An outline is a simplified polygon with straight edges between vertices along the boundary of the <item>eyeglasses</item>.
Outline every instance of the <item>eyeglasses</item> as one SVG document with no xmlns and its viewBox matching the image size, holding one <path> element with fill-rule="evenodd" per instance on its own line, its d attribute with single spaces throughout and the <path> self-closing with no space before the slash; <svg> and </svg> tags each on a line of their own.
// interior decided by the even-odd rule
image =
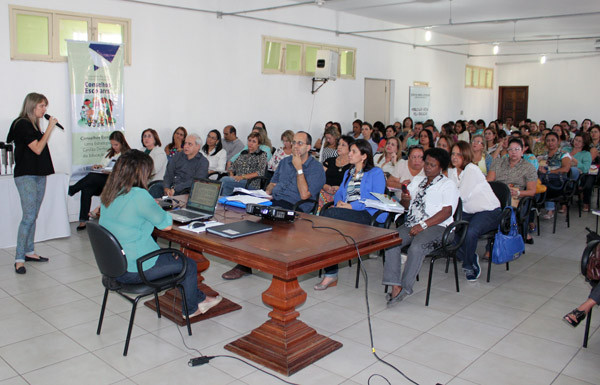
<svg viewBox="0 0 600 385">
<path fill-rule="evenodd" d="M 306 144 L 305 142 L 301 141 L 292 141 L 292 143 L 291 141 L 292 145 L 297 146 L 302 146 Z"/>
<path fill-rule="evenodd" d="M 522 150 L 522 148 L 518 147 L 509 147 L 508 150 L 510 152 L 517 152 Z"/>
</svg>

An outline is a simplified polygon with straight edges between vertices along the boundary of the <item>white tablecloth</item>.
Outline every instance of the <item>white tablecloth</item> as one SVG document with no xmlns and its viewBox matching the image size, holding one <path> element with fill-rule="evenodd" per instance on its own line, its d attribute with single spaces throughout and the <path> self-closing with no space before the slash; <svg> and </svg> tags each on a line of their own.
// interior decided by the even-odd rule
<svg viewBox="0 0 600 385">
<path fill-rule="evenodd" d="M 67 202 L 67 191 L 69 183 L 69 176 L 65 174 L 54 174 L 47 177 L 46 189 L 44 199 L 41 206 L 36 225 L 35 242 L 56 238 L 67 237 L 71 235 L 68 217 Z M 0 214 L 3 218 L 0 222 L 0 248 L 6 248 L 16 246 L 18 228 L 22 215 L 20 200 L 18 192 L 12 175 L 4 175 L 0 177 Z"/>
</svg>

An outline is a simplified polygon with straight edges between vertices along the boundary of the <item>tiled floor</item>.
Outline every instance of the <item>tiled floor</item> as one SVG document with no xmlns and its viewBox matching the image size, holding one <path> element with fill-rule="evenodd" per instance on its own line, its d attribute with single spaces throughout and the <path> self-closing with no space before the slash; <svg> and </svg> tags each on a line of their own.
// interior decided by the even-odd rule
<svg viewBox="0 0 600 385">
<path fill-rule="evenodd" d="M 561 317 L 588 297 L 589 288 L 578 271 L 578 264 L 585 241 L 585 226 L 595 226 L 595 217 L 586 213 L 583 218 L 573 218 L 571 228 L 559 220 L 557 234 L 551 235 L 551 223 L 542 224 L 542 234 L 520 259 L 512 263 L 508 272 L 501 266 L 493 266 L 491 282 L 468 283 L 461 275 L 461 293 L 455 292 L 452 274 L 444 275 L 442 263 L 436 268 L 430 306 L 424 307 L 425 282 L 417 282 L 415 294 L 393 308 L 386 309 L 381 279 L 382 259 L 365 260 L 369 281 L 368 290 L 375 346 L 378 355 L 420 384 L 600 384 L 600 313 L 594 314 L 589 348 L 582 349 L 584 323 L 574 330 L 561 321 Z M 160 319 L 143 305 L 139 308 L 128 357 L 122 357 L 122 352 L 130 304 L 111 294 L 101 336 L 95 334 L 103 291 L 86 232 L 74 232 L 71 238 L 38 243 L 37 252 L 52 259 L 48 264 L 28 264 L 26 276 L 15 275 L 13 267 L 14 249 L 0 250 L 0 384 L 278 384 L 282 382 L 236 360 L 216 357 L 207 365 L 191 368 L 186 362 L 198 353 L 186 349 L 176 326 L 166 319 Z M 373 373 L 385 376 L 391 384 L 409 384 L 403 377 L 371 354 L 365 303 L 364 278 L 358 290 L 353 288 L 355 265 L 340 270 L 341 285 L 322 292 L 315 292 L 311 287 L 318 281 L 314 275 L 303 277 L 301 285 L 309 295 L 301 310 L 301 319 L 325 334 L 343 343 L 344 347 L 286 379 L 297 384 L 366 384 Z M 241 310 L 193 325 L 193 337 L 180 328 L 188 346 L 208 355 L 229 354 L 222 347 L 267 320 L 268 308 L 261 302 L 261 294 L 269 285 L 269 277 L 259 274 L 230 283 L 219 278 L 232 264 L 213 258 L 205 277 L 209 285 L 243 306 Z M 375 376 L 370 383 L 374 385 L 387 383 Z M 427 277 L 425 265 L 420 276 Z"/>
</svg>

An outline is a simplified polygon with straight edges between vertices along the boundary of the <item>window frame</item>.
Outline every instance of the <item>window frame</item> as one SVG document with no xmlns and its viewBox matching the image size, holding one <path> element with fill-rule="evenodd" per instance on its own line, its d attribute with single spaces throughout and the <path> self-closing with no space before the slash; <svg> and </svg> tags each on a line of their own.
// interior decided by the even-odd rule
<svg viewBox="0 0 600 385">
<path fill-rule="evenodd" d="M 494 84 L 494 69 L 492 68 L 469 65 L 465 65 L 465 75 L 464 88 L 471 88 L 493 90 Z M 491 83 L 488 87 L 487 79 L 489 74 L 491 78 Z M 470 80 L 468 76 L 470 71 Z M 483 77 L 483 85 L 481 81 Z"/>
<path fill-rule="evenodd" d="M 60 20 L 83 20 L 88 21 L 88 40 L 93 41 L 98 41 L 97 23 L 120 24 L 122 27 L 125 65 L 131 65 L 131 19 L 91 14 L 80 13 L 57 10 L 33 8 L 9 4 L 10 36 L 10 60 L 42 61 L 55 62 L 67 62 L 67 56 L 60 56 Z M 17 15 L 21 14 L 48 17 L 48 41 L 49 55 L 29 54 L 19 53 L 17 43 Z"/>
</svg>

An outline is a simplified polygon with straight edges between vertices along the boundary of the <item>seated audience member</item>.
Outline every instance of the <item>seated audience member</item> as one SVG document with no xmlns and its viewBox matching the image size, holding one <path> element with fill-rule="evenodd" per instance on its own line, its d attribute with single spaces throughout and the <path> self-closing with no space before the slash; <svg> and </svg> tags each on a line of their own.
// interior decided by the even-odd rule
<svg viewBox="0 0 600 385">
<path fill-rule="evenodd" d="M 333 122 L 332 125 L 337 131 L 338 135 L 338 137 L 341 137 L 343 131 L 342 130 L 341 124 L 338 122 Z"/>
<path fill-rule="evenodd" d="M 154 166 L 154 170 L 149 182 L 158 181 L 148 189 L 153 198 L 160 198 L 163 194 L 163 190 L 162 183 L 157 182 L 163 180 L 168 160 L 166 154 L 161 147 L 161 142 L 158 134 L 154 129 L 148 128 L 142 132 L 142 144 L 145 149 L 144 152 L 152 158 Z"/>
<path fill-rule="evenodd" d="M 462 219 L 469 222 L 466 237 L 462 246 L 458 251 L 457 256 L 462 262 L 462 266 L 468 281 L 476 281 L 481 273 L 479 257 L 476 253 L 477 243 L 480 236 L 497 228 L 499 223 L 502 211 L 498 200 L 486 178 L 478 167 L 472 163 L 472 150 L 468 142 L 460 141 L 451 149 L 451 163 L 452 167 L 448 169 L 448 178 L 452 180 L 458 188 L 460 197 L 462 201 Z"/>
<path fill-rule="evenodd" d="M 222 145 L 226 152 L 227 158 L 227 162 L 231 162 L 230 161 L 232 157 L 240 152 L 244 149 L 244 145 L 242 141 L 237 137 L 237 132 L 234 126 L 230 125 L 226 125 L 223 130 L 223 139 Z"/>
<path fill-rule="evenodd" d="M 385 138 L 385 125 L 380 121 L 376 121 L 373 125 L 373 132 L 372 137 L 373 141 L 379 144 L 380 141 Z"/>
<path fill-rule="evenodd" d="M 310 135 L 304 131 L 300 131 L 293 136 L 293 155 L 282 160 L 276 170 L 270 183 L 266 188 L 266 192 L 273 196 L 272 205 L 288 209 L 292 209 L 295 203 L 301 200 L 312 198 L 313 199 L 318 199 L 318 195 L 325 182 L 325 173 L 321 164 L 309 154 L 312 144 L 312 139 Z M 235 280 L 252 273 L 251 269 L 246 266 L 238 264 L 232 269 L 222 275 L 222 278 L 228 280 Z M 302 211 L 308 211 L 314 205 L 311 203 L 305 203 L 298 208 Z"/>
<path fill-rule="evenodd" d="M 401 189 L 402 185 L 407 185 L 412 181 L 415 176 L 424 176 L 423 166 L 424 164 L 423 159 L 424 151 L 422 147 L 418 145 L 408 148 L 408 159 L 406 160 L 402 159 L 398 161 L 395 168 L 391 174 L 387 179 L 387 188 Z"/>
<path fill-rule="evenodd" d="M 208 178 L 208 168 L 209 162 L 200 152 L 202 144 L 201 137 L 197 134 L 194 133 L 187 135 L 184 144 L 183 152 L 179 152 L 171 158 L 168 164 L 163 181 L 163 190 L 165 195 L 170 196 L 188 194 L 194 180 L 200 178 Z"/>
<path fill-rule="evenodd" d="M 358 119 L 356 119 L 352 124 L 352 131 L 347 134 L 351 136 L 355 139 L 357 139 L 361 138 L 362 134 L 362 124 L 363 124 L 362 120 Z"/>
<path fill-rule="evenodd" d="M 211 179 L 215 179 L 217 174 L 225 172 L 225 170 L 227 159 L 227 155 L 226 151 L 222 146 L 221 136 L 218 130 L 214 129 L 209 132 L 206 139 L 206 142 L 200 151 L 207 159 L 209 163 L 208 169 L 209 177 L 212 176 Z"/>
<path fill-rule="evenodd" d="M 371 217 L 378 209 L 367 208 L 360 200 L 376 198 L 370 193 L 385 193 L 385 178 L 382 170 L 374 166 L 371 144 L 365 140 L 359 139 L 350 146 L 349 159 L 351 167 L 344 175 L 344 179 L 334 197 L 335 206 L 322 213 L 323 216 L 367 225 L 371 222 Z M 318 284 L 314 286 L 314 290 L 324 290 L 331 286 L 336 286 L 338 268 L 337 264 L 325 268 L 325 274 L 323 280 Z M 377 219 L 380 223 L 385 220 L 384 214 Z"/>
<path fill-rule="evenodd" d="M 271 158 L 268 163 L 268 171 L 274 172 L 277 168 L 280 162 L 285 158 L 292 154 L 292 144 L 294 133 L 290 130 L 286 130 L 281 134 L 281 139 L 283 146 L 277 149 Z"/>
<path fill-rule="evenodd" d="M 325 140 L 325 130 L 333 124 L 333 122 L 332 121 L 328 121 L 325 125 L 322 137 L 318 138 L 312 147 L 318 150 L 320 150 Z"/>
<path fill-rule="evenodd" d="M 577 180 L 581 174 L 588 174 L 592 162 L 592 158 L 589 149 L 589 135 L 583 132 L 579 132 L 574 135 L 572 150 L 569 153 L 571 164 L 571 178 Z M 589 178 L 585 175 L 584 184 L 582 189 L 583 207 L 583 211 L 588 212 L 590 208 L 591 197 L 594 185 L 595 178 L 591 177 Z"/>
<path fill-rule="evenodd" d="M 399 236 L 402 241 L 401 245 L 387 249 L 382 284 L 392 286 L 392 291 L 386 295 L 388 306 L 401 301 L 407 296 L 413 293 L 413 286 L 426 254 L 433 249 L 440 240 L 446 226 L 452 223 L 453 215 L 458 203 L 459 193 L 455 183 L 443 175 L 443 171 L 447 168 L 450 161 L 450 156 L 446 151 L 436 148 L 425 151 L 425 176 L 416 176 L 408 186 L 408 194 L 402 193 L 401 198 L 401 204 L 408 210 L 405 223 L 398 228 Z M 402 272 L 401 248 L 408 245 L 408 256 Z"/>
<path fill-rule="evenodd" d="M 484 151 L 484 139 L 482 135 L 473 135 L 472 144 L 471 144 L 473 155 L 473 163 L 477 165 L 484 174 L 486 175 L 491 166 L 492 162 L 492 157 Z"/>
<path fill-rule="evenodd" d="M 582 121 L 582 125 L 581 126 L 580 131 L 587 133 L 589 133 L 589 130 L 592 125 L 592 121 L 588 118 L 587 118 Z"/>
<path fill-rule="evenodd" d="M 397 137 L 397 133 L 394 125 L 388 125 L 385 129 L 385 137 L 379 141 L 379 143 L 377 151 L 379 152 L 383 152 L 387 143 L 387 139 L 395 137 Z"/>
<path fill-rule="evenodd" d="M 419 143 L 423 148 L 424 152 L 431 148 L 435 147 L 435 144 L 432 132 L 428 129 L 422 129 L 419 135 Z M 433 126 L 429 125 L 426 126 L 429 127 L 433 128 Z"/>
<path fill-rule="evenodd" d="M 494 153 L 498 147 L 498 141 L 499 143 L 497 132 L 493 129 L 488 127 L 484 131 L 485 147 L 485 151 L 489 154 L 493 156 Z"/>
<path fill-rule="evenodd" d="M 533 154 L 531 149 L 533 148 L 532 144 L 532 140 L 531 136 L 526 135 L 521 138 L 521 139 L 523 143 L 523 159 L 524 159 L 532 164 L 536 171 L 539 167 L 539 163 L 536 156 Z M 504 156 L 507 158 L 508 154 Z"/>
<path fill-rule="evenodd" d="M 123 154 L 117 162 L 107 182 L 101 196 L 101 215 L 99 223 L 116 237 L 123 249 L 127 259 L 127 272 L 115 279 L 120 283 L 127 284 L 141 284 L 142 280 L 137 270 L 136 259 L 160 248 L 152 237 L 153 229 L 170 230 L 172 226 L 172 218 L 155 201 L 147 191 L 147 183 L 153 171 L 153 162 L 149 156 L 136 149 Z M 221 300 L 221 296 L 209 297 L 198 289 L 196 261 L 187 257 L 187 268 L 184 280 L 182 284 L 186 295 L 186 303 L 190 317 L 202 314 L 218 304 Z M 153 280 L 179 273 L 182 268 L 182 262 L 171 253 L 165 253 L 144 262 L 144 273 L 147 279 Z"/>
<path fill-rule="evenodd" d="M 495 160 L 487 176 L 487 181 L 496 181 L 505 183 L 511 189 L 511 195 L 513 199 L 519 199 L 525 197 L 533 197 L 536 192 L 537 176 L 535 167 L 529 162 L 523 159 L 523 142 L 517 138 L 510 138 L 508 146 L 508 157 L 503 157 Z M 533 245 L 533 239 L 529 233 L 525 242 Z M 529 221 L 532 222 L 532 217 Z"/>
<path fill-rule="evenodd" d="M 86 223 L 89 219 L 90 213 L 91 200 L 94 195 L 100 195 L 105 185 L 109 175 L 105 173 L 90 172 L 90 173 L 73 185 L 68 188 L 68 193 L 71 197 L 81 190 L 80 204 L 78 232 L 86 228 Z M 91 169 L 98 170 L 102 169 L 117 160 L 121 154 L 131 149 L 121 131 L 115 131 L 110 134 L 109 139 L 111 147 L 103 159 L 101 164 L 93 165 Z"/>
<path fill-rule="evenodd" d="M 375 142 L 373 138 L 374 130 L 371 124 L 367 122 L 363 122 L 362 127 L 362 138 L 368 142 L 371 145 L 373 154 L 377 152 L 378 144 L 379 143 Z"/>
<path fill-rule="evenodd" d="M 445 134 L 440 136 L 436 144 L 436 147 L 442 149 L 446 151 L 450 154 L 451 148 L 453 147 L 454 143 L 454 142 L 451 136 Z"/>
<path fill-rule="evenodd" d="M 544 185 L 548 188 L 546 198 L 545 207 L 547 211 L 541 218 L 550 219 L 554 217 L 555 203 L 547 200 L 560 195 L 565 181 L 567 177 L 567 173 L 570 171 L 571 163 L 567 153 L 559 149 L 559 135 L 555 132 L 551 132 L 546 135 L 546 143 L 547 153 L 541 156 L 540 167 L 538 170 L 538 176 Z"/>
<path fill-rule="evenodd" d="M 269 147 L 270 148 L 272 148 L 272 144 L 270 139 L 269 139 L 267 131 L 266 126 L 262 121 L 258 121 L 254 123 L 252 131 L 253 130 L 257 130 L 262 137 L 263 135 L 263 144 Z"/>
<path fill-rule="evenodd" d="M 401 143 L 399 139 L 395 137 L 389 137 L 386 142 L 386 146 L 384 148 L 382 153 L 374 156 L 374 160 L 375 166 L 382 169 L 386 177 L 390 175 L 394 172 L 396 165 L 397 161 L 401 158 Z"/>
<path fill-rule="evenodd" d="M 179 152 L 183 151 L 183 147 L 185 140 L 187 136 L 187 131 L 184 127 L 180 126 L 174 132 L 172 136 L 172 141 L 164 149 L 168 159 L 170 159 Z"/>
<path fill-rule="evenodd" d="M 337 157 L 327 159 L 323 165 L 324 167 L 326 179 L 325 183 L 319 195 L 319 209 L 325 204 L 332 201 L 335 194 L 339 188 L 344 176 L 344 174 L 351 166 L 348 155 L 350 146 L 355 142 L 352 136 L 343 136 L 338 140 Z"/>
<path fill-rule="evenodd" d="M 325 139 L 319 153 L 319 162 L 324 163 L 328 158 L 333 158 L 337 156 L 337 151 L 336 153 L 338 138 L 339 140 L 340 135 L 337 128 L 333 125 L 326 129 L 324 137 Z"/>
<path fill-rule="evenodd" d="M 470 142 L 470 135 L 468 131 L 465 126 L 464 121 L 458 120 L 455 124 L 455 130 L 457 134 L 457 140 L 462 140 L 468 142 Z"/>
<path fill-rule="evenodd" d="M 541 156 L 547 152 L 547 149 L 545 143 L 545 138 L 547 134 L 548 133 L 552 131 L 548 129 L 545 129 L 541 131 L 541 134 L 534 146 L 532 150 L 533 154 L 537 157 Z"/>
<path fill-rule="evenodd" d="M 593 164 L 600 164 L 600 125 L 595 125 L 590 128 L 589 132 L 591 140 L 590 143 L 590 152 L 592 159 Z"/>
<path fill-rule="evenodd" d="M 563 317 L 563 320 L 568 324 L 573 327 L 577 327 L 581 321 L 585 320 L 586 317 L 593 307 L 597 305 L 600 301 L 600 284 L 599 286 L 596 280 L 590 292 L 588 299 L 575 309 L 570 312 Z"/>
<path fill-rule="evenodd" d="M 272 155 L 272 150 L 270 144 L 271 143 L 266 133 L 266 130 L 260 126 L 255 126 L 251 132 L 259 135 L 260 139 L 260 143 L 259 148 L 266 154 L 267 158 L 267 163 L 271 159 Z M 231 166 L 238 158 L 243 152 L 248 150 L 247 144 L 243 149 L 243 150 L 233 156 L 228 163 L 227 170 L 229 170 Z M 268 144 L 266 144 L 268 140 Z"/>
<path fill-rule="evenodd" d="M 408 148 L 417 145 L 419 145 L 419 138 L 420 133 L 423 129 L 423 123 L 421 122 L 416 122 L 413 129 L 406 134 L 403 141 L 403 148 Z"/>
<path fill-rule="evenodd" d="M 247 138 L 247 149 L 243 150 L 228 170 L 229 175 L 221 179 L 222 183 L 221 196 L 231 196 L 235 187 L 245 187 L 248 179 L 264 175 L 266 170 L 268 160 L 266 152 L 260 148 L 262 141 L 261 135 L 253 130 Z M 260 188 L 260 181 L 256 180 L 248 188 L 255 189 Z"/>
</svg>

